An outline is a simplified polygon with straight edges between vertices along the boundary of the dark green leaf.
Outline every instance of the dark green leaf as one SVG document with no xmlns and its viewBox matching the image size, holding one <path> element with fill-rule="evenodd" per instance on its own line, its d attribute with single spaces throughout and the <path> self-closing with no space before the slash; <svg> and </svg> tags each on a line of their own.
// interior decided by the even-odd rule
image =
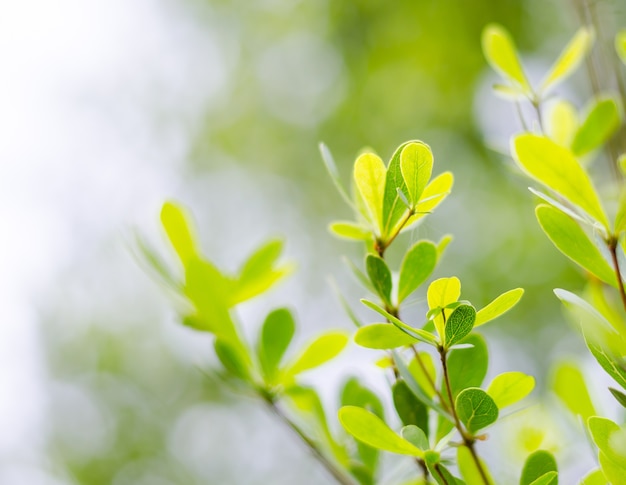
<svg viewBox="0 0 626 485">
<path fill-rule="evenodd" d="M 484 338 L 478 334 L 471 334 L 463 342 L 473 344 L 473 348 L 455 350 L 450 352 L 447 362 L 449 378 L 453 397 L 454 398 L 464 389 L 470 387 L 480 387 L 486 375 L 488 367 L 488 350 Z"/>
<path fill-rule="evenodd" d="M 625 408 L 626 408 L 626 394 L 616 389 L 609 387 L 608 389 L 618 402 Z"/>
<path fill-rule="evenodd" d="M 430 275 L 433 271 L 436 265 L 438 257 L 437 247 L 431 241 L 419 241 L 407 251 L 402 262 L 400 273 L 398 291 L 398 305 L 422 284 Z"/>
<path fill-rule="evenodd" d="M 427 438 L 429 432 L 428 417 L 428 409 L 424 403 L 420 401 L 410 389 L 404 380 L 401 379 L 396 381 L 392 388 L 393 401 L 397 413 L 404 425 L 414 425 L 421 429 Z"/>
<path fill-rule="evenodd" d="M 543 450 L 538 450 L 527 457 L 524 465 L 520 481 L 520 485 L 531 485 L 533 482 L 547 473 L 558 471 L 556 461 L 550 452 Z M 557 485 L 559 480 L 555 477 L 552 481 L 546 482 L 550 485 Z"/>
<path fill-rule="evenodd" d="M 459 418 L 467 428 L 468 431 L 473 434 L 482 429 L 492 424 L 497 420 L 499 412 L 497 407 L 492 398 L 485 392 L 478 388 L 467 388 L 460 392 L 456 399 L 455 405 Z"/>
<path fill-rule="evenodd" d="M 391 300 L 392 280 L 391 273 L 384 260 L 377 255 L 369 254 L 366 258 L 366 269 L 370 280 L 377 293 L 385 304 L 390 307 L 391 305 Z"/>
<path fill-rule="evenodd" d="M 531 485 L 558 485 L 558 472 L 554 471 L 550 471 L 543 475 L 532 482 Z"/>
<path fill-rule="evenodd" d="M 292 315 L 288 309 L 283 308 L 272 311 L 266 318 L 263 325 L 257 347 L 259 362 L 264 375 L 268 383 L 273 383 L 279 364 L 293 337 L 295 330 L 295 323 Z"/>
<path fill-rule="evenodd" d="M 445 346 L 448 348 L 461 340 L 471 332 L 476 318 L 476 310 L 470 305 L 461 305 L 456 307 L 445 323 Z"/>
</svg>

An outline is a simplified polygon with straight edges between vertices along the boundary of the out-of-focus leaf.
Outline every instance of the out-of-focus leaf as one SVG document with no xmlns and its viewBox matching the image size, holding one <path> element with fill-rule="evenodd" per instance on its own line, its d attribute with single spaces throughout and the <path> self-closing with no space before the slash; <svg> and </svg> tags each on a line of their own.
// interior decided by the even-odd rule
<svg viewBox="0 0 626 485">
<path fill-rule="evenodd" d="M 523 288 L 515 288 L 517 289 L 510 290 L 500 295 L 476 313 L 476 319 L 474 324 L 474 328 L 484 324 L 500 316 L 508 311 L 519 302 L 524 292 Z"/>
<path fill-rule="evenodd" d="M 568 216 L 552 206 L 541 204 L 536 209 L 536 216 L 544 232 L 557 248 L 571 260 L 603 281 L 613 286 L 617 286 L 615 274 L 613 270 L 602 254 L 578 224 Z"/>
<path fill-rule="evenodd" d="M 521 99 L 526 97 L 526 93 L 520 88 L 516 86 L 505 85 L 501 84 L 494 84 L 492 87 L 495 95 L 503 99 L 517 101 Z"/>
<path fill-rule="evenodd" d="M 570 103 L 564 100 L 559 99 L 549 104 L 544 116 L 544 124 L 548 136 L 558 144 L 564 147 L 570 147 L 579 126 L 578 114 L 574 106 Z"/>
<path fill-rule="evenodd" d="M 289 379 L 300 373 L 317 367 L 336 357 L 345 347 L 349 340 L 347 335 L 343 332 L 336 331 L 323 334 L 317 338 L 306 347 L 295 360 L 295 361 L 284 370 L 285 379 Z"/>
<path fill-rule="evenodd" d="M 551 189 L 583 210 L 606 228 L 608 228 L 608 221 L 603 209 L 598 195 L 588 175 L 570 150 L 560 146 L 545 136 L 524 133 L 513 138 L 512 145 L 512 152 L 516 161 L 523 170 L 536 180 Z"/>
<path fill-rule="evenodd" d="M 620 197 L 619 202 L 618 209 L 615 220 L 615 233 L 618 235 L 626 230 L 626 192 L 623 192 Z"/>
<path fill-rule="evenodd" d="M 339 237 L 346 239 L 363 241 L 372 238 L 372 232 L 366 227 L 355 223 L 344 221 L 338 221 L 330 224 L 329 227 L 330 232 Z"/>
<path fill-rule="evenodd" d="M 419 427 L 415 425 L 410 424 L 403 427 L 401 431 L 401 435 L 404 439 L 408 441 L 420 449 L 425 451 L 430 448 L 429 444 L 428 439 L 423 430 Z"/>
<path fill-rule="evenodd" d="M 428 397 L 432 399 L 436 393 L 434 386 L 436 379 L 436 371 L 431 354 L 421 351 L 411 361 L 408 367 L 412 375 L 419 386 Z"/>
<path fill-rule="evenodd" d="M 626 394 L 616 389 L 609 387 L 608 389 L 617 401 L 625 408 L 626 408 Z"/>
<path fill-rule="evenodd" d="M 385 188 L 386 169 L 382 160 L 376 155 L 369 153 L 365 153 L 358 157 L 354 166 L 354 179 L 356 187 L 360 194 L 366 206 L 370 221 L 378 228 L 382 228 L 383 201 Z"/>
<path fill-rule="evenodd" d="M 531 485 L 539 478 L 550 472 L 558 472 L 556 461 L 550 452 L 543 450 L 539 450 L 529 455 L 526 460 L 522 471 L 522 475 L 520 481 L 520 485 Z M 555 477 L 545 485 L 557 485 L 558 479 Z"/>
<path fill-rule="evenodd" d="M 610 354 L 607 350 L 598 344 L 590 340 L 587 340 L 587 345 L 590 351 L 604 370 L 623 388 L 626 389 L 626 360 L 622 357 L 619 362 L 615 356 Z"/>
<path fill-rule="evenodd" d="M 181 290 L 181 285 L 172 274 L 172 273 L 166 263 L 144 238 L 137 232 L 135 234 L 135 243 L 134 248 L 137 248 L 139 252 L 138 259 L 142 262 L 147 263 L 149 267 L 157 273 L 164 283 L 177 292 Z"/>
<path fill-rule="evenodd" d="M 339 411 L 339 420 L 346 431 L 359 440 L 375 448 L 394 453 L 419 457 L 423 457 L 423 451 L 399 436 L 387 426 L 387 424 L 374 414 L 362 408 L 354 406 L 343 406 Z"/>
<path fill-rule="evenodd" d="M 587 424 L 593 440 L 600 451 L 605 455 L 607 459 L 622 467 L 622 472 L 626 474 L 626 428 L 622 428 L 609 419 L 597 416 L 593 416 L 588 419 Z M 605 466 L 602 467 L 606 474 Z"/>
<path fill-rule="evenodd" d="M 343 259 L 346 264 L 349 268 L 356 279 L 364 288 L 372 292 L 372 293 L 376 293 L 375 289 L 371 282 L 365 273 L 358 268 L 355 263 L 354 263 L 349 259 L 344 257 Z"/>
<path fill-rule="evenodd" d="M 414 344 L 418 342 L 419 340 L 411 336 L 394 325 L 389 323 L 375 323 L 360 328 L 356 333 L 354 339 L 357 344 L 363 347 L 374 349 L 386 350 Z"/>
<path fill-rule="evenodd" d="M 239 351 L 227 342 L 219 338 L 217 338 L 214 343 L 214 347 L 216 354 L 223 365 L 231 374 L 243 380 L 249 380 L 250 378 L 249 370 L 246 363 L 246 359 L 242 357 Z"/>
<path fill-rule="evenodd" d="M 592 107 L 578 129 L 572 143 L 572 150 L 575 155 L 580 156 L 600 147 L 617 131 L 621 123 L 621 117 L 618 104 L 616 100 L 612 98 L 605 98 L 597 101 Z"/>
<path fill-rule="evenodd" d="M 377 255 L 369 254 L 366 258 L 366 270 L 373 287 L 375 288 L 376 292 L 387 307 L 391 307 L 392 275 L 385 261 Z"/>
<path fill-rule="evenodd" d="M 458 417 L 472 434 L 492 424 L 497 420 L 499 412 L 495 403 L 491 397 L 485 392 L 478 388 L 467 388 L 460 392 L 456 399 L 456 406 Z"/>
<path fill-rule="evenodd" d="M 494 70 L 498 72 L 504 77 L 518 86 L 526 93 L 531 93 L 532 91 L 517 54 L 516 48 L 514 43 L 507 31 L 499 25 L 495 24 L 490 24 L 483 30 L 482 39 L 482 44 L 483 52 L 488 62 Z"/>
<path fill-rule="evenodd" d="M 466 446 L 462 445 L 462 446 L 457 447 L 457 462 L 459 470 L 463 479 L 467 485 L 486 485 L 483 476 L 478 468 L 470 450 Z M 492 478 L 484 461 L 479 458 L 482 470 L 487 474 L 488 485 L 496 485 Z"/>
<path fill-rule="evenodd" d="M 414 425 L 419 428 L 427 439 L 429 431 L 428 418 L 428 409 L 424 403 L 420 401 L 410 389 L 404 380 L 401 379 L 396 381 L 392 387 L 392 393 L 394 405 L 399 417 L 405 426 Z M 422 449 L 429 449 L 428 445 L 423 446 L 415 445 Z M 414 444 L 415 442 L 409 440 Z"/>
<path fill-rule="evenodd" d="M 580 64 L 585 56 L 592 46 L 594 39 L 593 31 L 586 27 L 581 27 L 572 39 L 564 49 L 557 60 L 548 72 L 541 84 L 540 91 L 544 93 L 554 87 L 561 82 L 575 70 Z"/>
<path fill-rule="evenodd" d="M 431 474 L 437 483 L 439 485 L 465 485 L 463 481 L 453 476 L 451 473 L 442 463 L 438 462 L 435 463 L 427 461 L 427 466 Z"/>
<path fill-rule="evenodd" d="M 599 468 L 592 471 L 585 476 L 581 481 L 579 485 L 607 485 L 607 480 L 602 472 Z"/>
<path fill-rule="evenodd" d="M 460 305 L 454 309 L 445 324 L 445 346 L 448 348 L 461 340 L 471 332 L 476 318 L 476 310 L 470 305 Z"/>
<path fill-rule="evenodd" d="M 272 383 L 274 379 L 281 360 L 291 341 L 295 332 L 295 322 L 290 311 L 284 307 L 273 311 L 267 316 L 262 327 L 257 349 L 260 366 L 267 381 Z"/>
<path fill-rule="evenodd" d="M 353 206 L 353 202 L 349 196 L 347 191 L 342 182 L 333 157 L 329 149 L 324 143 L 320 143 L 319 147 L 323 162 L 335 186 L 340 194 L 344 200 L 348 205 Z"/>
<path fill-rule="evenodd" d="M 626 30 L 621 30 L 616 34 L 615 42 L 616 50 L 620 58 L 625 65 L 626 63 Z"/>
<path fill-rule="evenodd" d="M 557 365 L 554 374 L 552 388 L 561 401 L 574 415 L 581 416 L 585 422 L 589 417 L 597 414 L 593 404 L 582 373 L 577 365 L 572 362 L 562 362 Z"/>
<path fill-rule="evenodd" d="M 436 265 L 438 257 L 438 250 L 432 242 L 423 240 L 416 243 L 409 249 L 405 255 L 401 265 L 398 290 L 398 305 L 414 291 L 430 276 Z"/>
<path fill-rule="evenodd" d="M 499 409 L 512 405 L 526 397 L 533 389 L 535 385 L 535 379 L 531 376 L 525 374 L 521 372 L 505 372 L 495 377 L 488 387 L 487 392 L 493 399 Z"/>
<path fill-rule="evenodd" d="M 624 462 L 617 463 L 609 458 L 608 458 L 606 454 L 601 451 L 598 455 L 599 462 L 602 469 L 604 475 L 610 483 L 612 485 L 617 485 L 622 484 L 626 482 L 626 468 L 620 463 Z"/>
<path fill-rule="evenodd" d="M 177 203 L 172 201 L 167 201 L 162 207 L 160 216 L 162 225 L 167 235 L 183 266 L 186 266 L 188 262 L 198 256 L 198 249 L 195 234 L 190 217 L 185 209 Z"/>
<path fill-rule="evenodd" d="M 437 250 L 438 260 L 440 260 L 445 252 L 445 251 L 447 247 L 453 239 L 452 235 L 447 235 L 443 236 L 437 245 Z"/>
<path fill-rule="evenodd" d="M 433 155 L 429 146 L 424 143 L 418 142 L 413 142 L 406 145 L 401 152 L 400 160 L 401 172 L 406 186 L 412 208 L 416 206 L 431 176 L 433 164 Z"/>
</svg>

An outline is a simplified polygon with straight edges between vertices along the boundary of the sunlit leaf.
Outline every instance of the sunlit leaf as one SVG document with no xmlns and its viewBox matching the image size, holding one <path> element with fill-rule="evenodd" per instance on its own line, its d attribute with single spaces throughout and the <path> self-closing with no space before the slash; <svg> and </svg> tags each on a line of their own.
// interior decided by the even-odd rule
<svg viewBox="0 0 626 485">
<path fill-rule="evenodd" d="M 186 266 L 188 262 L 198 256 L 198 249 L 196 241 L 195 231 L 191 223 L 191 218 L 185 209 L 180 205 L 172 201 L 167 201 L 162 207 L 160 216 L 162 225 L 167 235 L 183 266 Z"/>
<path fill-rule="evenodd" d="M 531 187 L 528 187 L 529 191 L 550 205 L 558 209 L 580 223 L 588 225 L 590 227 L 594 228 L 596 223 L 585 213 L 583 211 L 578 212 L 578 208 L 574 206 L 569 207 L 561 203 L 554 198 L 547 194 Z"/>
<path fill-rule="evenodd" d="M 366 206 L 370 221 L 375 224 L 378 228 L 382 227 L 383 202 L 385 186 L 386 169 L 382 160 L 376 155 L 369 153 L 365 153 L 358 157 L 354 166 L 354 177 L 355 185 L 361 196 Z"/>
<path fill-rule="evenodd" d="M 500 26 L 495 24 L 490 24 L 483 30 L 482 39 L 482 45 L 484 54 L 491 67 L 507 79 L 518 85 L 525 93 L 531 93 L 532 91 L 517 54 L 515 45 L 513 41 L 506 30 Z"/>
<path fill-rule="evenodd" d="M 396 149 L 389 163 L 386 175 L 384 192 L 383 213 L 383 235 L 387 236 L 392 233 L 393 229 L 406 211 L 405 205 L 400 199 L 398 191 L 407 194 L 407 188 L 402 175 L 400 158 L 403 148 L 411 143 L 422 143 L 416 140 L 412 140 L 402 144 Z"/>
<path fill-rule="evenodd" d="M 592 354 L 601 366 L 622 388 L 626 389 L 626 359 L 622 358 L 620 363 L 615 356 L 610 354 L 607 350 L 591 340 L 587 340 L 586 342 L 589 349 Z"/>
<path fill-rule="evenodd" d="M 555 369 L 553 380 L 553 389 L 564 405 L 575 415 L 581 416 L 585 422 L 589 417 L 597 414 L 588 391 L 582 372 L 576 364 L 568 362 L 561 362 Z"/>
<path fill-rule="evenodd" d="M 505 372 L 495 377 L 488 387 L 487 392 L 492 398 L 500 410 L 521 400 L 527 396 L 533 389 L 535 385 L 535 379 L 531 376 L 525 374 L 521 372 Z"/>
<path fill-rule="evenodd" d="M 421 195 L 429 181 L 431 176 L 433 164 L 433 155 L 429 146 L 423 143 L 412 142 L 406 145 L 401 152 L 400 160 L 401 172 L 406 185 L 410 201 L 413 207 L 417 205 Z"/>
<path fill-rule="evenodd" d="M 515 288 L 517 289 L 510 290 L 500 295 L 476 313 L 476 320 L 473 327 L 477 327 L 486 323 L 504 314 L 517 304 L 525 291 L 521 288 Z"/>
<path fill-rule="evenodd" d="M 376 292 L 387 306 L 391 308 L 392 275 L 385 261 L 377 255 L 369 254 L 366 258 L 366 269 L 370 280 Z"/>
<path fill-rule="evenodd" d="M 626 472 L 626 439 L 621 439 L 626 437 L 626 428 L 622 428 L 609 419 L 597 416 L 592 416 L 587 421 L 588 427 L 594 442 L 600 451 L 610 460 L 623 467 L 624 474 Z"/>
<path fill-rule="evenodd" d="M 445 346 L 448 348 L 461 340 L 471 332 L 473 327 L 476 316 L 476 310 L 470 305 L 460 305 L 454 309 L 445 324 Z"/>
<path fill-rule="evenodd" d="M 447 235 L 443 236 L 437 245 L 437 249 L 438 259 L 440 260 L 445 252 L 445 251 L 447 247 L 453 239 L 452 235 Z"/>
<path fill-rule="evenodd" d="M 620 58 L 625 65 L 626 63 L 626 30 L 621 30 L 616 34 L 615 42 L 616 50 Z"/>
<path fill-rule="evenodd" d="M 527 133 L 513 137 L 512 152 L 517 163 L 532 177 L 582 209 L 608 229 L 608 221 L 600 202 L 598 195 L 588 175 L 576 159 L 572 152 L 544 136 Z"/>
<path fill-rule="evenodd" d="M 495 483 L 492 478 L 484 461 L 479 458 L 482 470 L 484 471 L 487 476 L 487 484 L 486 484 L 480 469 L 478 468 L 470 450 L 465 446 L 459 446 L 457 449 L 457 462 L 459 470 L 463 479 L 467 485 L 495 485 Z"/>
<path fill-rule="evenodd" d="M 339 237 L 352 240 L 367 240 L 372 238 L 372 232 L 366 227 L 355 223 L 343 221 L 338 221 L 330 224 L 329 228 L 330 232 Z"/>
<path fill-rule="evenodd" d="M 564 49 L 557 60 L 548 72 L 541 84 L 540 91 L 545 92 L 552 88 L 561 82 L 575 70 L 580 64 L 592 45 L 594 40 L 593 31 L 586 27 L 581 27 L 572 39 Z"/>
<path fill-rule="evenodd" d="M 559 250 L 570 259 L 600 279 L 613 286 L 617 286 L 615 273 L 598 249 L 578 224 L 568 216 L 554 207 L 541 204 L 536 209 L 536 215 L 540 225 L 548 237 Z"/>
<path fill-rule="evenodd" d="M 558 472 L 556 461 L 550 452 L 543 450 L 538 450 L 527 457 L 524 465 L 520 481 L 520 485 L 529 485 L 533 484 L 535 480 L 550 472 Z M 556 477 L 550 480 L 546 485 L 555 485 L 559 482 Z"/>
<path fill-rule="evenodd" d="M 618 485 L 626 483 L 626 467 L 622 466 L 621 463 L 617 463 L 609 458 L 608 458 L 606 454 L 601 451 L 598 455 L 599 462 L 603 472 L 603 474 L 610 483 L 612 485 Z"/>
<path fill-rule="evenodd" d="M 286 379 L 305 371 L 319 366 L 334 358 L 344 349 L 348 342 L 348 336 L 343 332 L 327 332 L 316 339 L 307 346 L 290 366 L 287 367 L 284 372 Z"/>
<path fill-rule="evenodd" d="M 505 85 L 501 84 L 494 84 L 492 87 L 495 95 L 501 98 L 508 100 L 518 101 L 522 98 L 526 97 L 526 93 L 520 88 L 516 86 Z"/>
<path fill-rule="evenodd" d="M 396 381 L 392 387 L 392 393 L 394 406 L 402 422 L 405 426 L 410 425 L 414 425 L 419 428 L 426 439 L 426 446 L 417 445 L 414 441 L 409 440 L 421 449 L 429 449 L 427 438 L 429 430 L 428 421 L 428 407 L 414 395 L 404 380 L 401 379 Z"/>
<path fill-rule="evenodd" d="M 374 349 L 386 350 L 413 344 L 417 343 L 419 340 L 409 335 L 392 324 L 388 323 L 375 323 L 370 325 L 364 326 L 358 329 L 355 335 L 354 339 L 357 344 L 363 347 Z"/>
<path fill-rule="evenodd" d="M 375 448 L 394 453 L 419 457 L 423 457 L 423 451 L 399 436 L 387 426 L 387 424 L 374 414 L 362 408 L 354 406 L 343 406 L 338 412 L 339 420 L 346 431 L 359 440 Z"/>
<path fill-rule="evenodd" d="M 564 147 L 570 147 L 579 126 L 578 114 L 575 108 L 570 102 L 559 99 L 547 105 L 547 109 L 544 112 L 544 124 L 548 136 L 558 144 Z"/>
<path fill-rule="evenodd" d="M 438 253 L 437 249 L 433 243 L 429 241 L 419 241 L 406 252 L 401 265 L 398 290 L 398 305 L 414 291 L 430 276 L 436 265 L 438 257 Z"/>
<path fill-rule="evenodd" d="M 597 101 L 592 107 L 578 129 L 572 143 L 572 150 L 575 155 L 580 156 L 600 147 L 617 131 L 621 123 L 621 117 L 619 107 L 616 100 L 612 98 L 605 98 Z"/>
<path fill-rule="evenodd" d="M 404 227 L 403 231 L 410 229 L 413 225 L 435 209 L 450 193 L 454 182 L 454 178 L 451 172 L 445 172 L 431 180 L 422 193 L 420 200 L 415 209 L 416 213 L 408 221 Z"/>
<path fill-rule="evenodd" d="M 615 234 L 619 235 L 626 230 L 626 190 L 621 195 L 619 201 L 618 210 L 616 215 L 614 227 Z"/>
<path fill-rule="evenodd" d="M 457 410 L 458 417 L 472 434 L 492 424 L 497 420 L 499 412 L 495 403 L 491 397 L 485 392 L 478 388 L 467 388 L 459 393 L 457 397 L 455 406 Z"/>
<path fill-rule="evenodd" d="M 459 278 L 454 277 L 448 278 L 441 278 L 434 281 L 429 285 L 427 292 L 427 300 L 429 309 L 444 308 L 449 304 L 455 302 L 459 299 L 461 286 Z M 443 339 L 444 333 L 444 319 L 443 315 L 437 315 L 434 319 L 434 323 L 438 333 Z M 446 319 L 453 310 L 443 310 Z"/>
<path fill-rule="evenodd" d="M 607 485 L 607 480 L 602 472 L 599 468 L 592 471 L 585 476 L 581 481 L 579 485 Z"/>
<path fill-rule="evenodd" d="M 264 322 L 261 330 L 261 334 L 257 346 L 257 350 L 260 366 L 268 382 L 272 383 L 281 360 L 291 341 L 295 332 L 295 322 L 292 315 L 288 309 L 282 308 L 273 311 L 269 313 Z"/>
</svg>

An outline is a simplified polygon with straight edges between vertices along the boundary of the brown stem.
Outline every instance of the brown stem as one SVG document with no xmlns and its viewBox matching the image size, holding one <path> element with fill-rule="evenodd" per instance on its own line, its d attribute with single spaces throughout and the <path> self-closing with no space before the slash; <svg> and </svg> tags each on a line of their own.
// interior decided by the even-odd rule
<svg viewBox="0 0 626 485">
<path fill-rule="evenodd" d="M 425 375 L 427 379 L 429 384 L 435 392 L 442 406 L 447 410 L 451 412 L 445 400 L 435 384 L 427 370 L 423 361 L 419 355 L 418 351 L 414 345 L 412 345 L 411 348 L 415 356 L 416 360 L 422 371 Z"/>
<path fill-rule="evenodd" d="M 607 245 L 610 252 L 613 265 L 618 285 L 619 292 L 621 297 L 624 308 L 626 311 L 626 294 L 617 255 L 617 251 L 618 241 L 617 237 L 612 237 L 607 241 Z"/>
</svg>

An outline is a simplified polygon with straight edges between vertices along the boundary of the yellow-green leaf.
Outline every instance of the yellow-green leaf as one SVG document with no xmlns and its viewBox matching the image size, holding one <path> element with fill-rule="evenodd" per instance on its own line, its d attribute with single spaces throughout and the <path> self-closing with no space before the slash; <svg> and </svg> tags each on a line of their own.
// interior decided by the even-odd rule
<svg viewBox="0 0 626 485">
<path fill-rule="evenodd" d="M 540 91 L 544 93 L 561 82 L 575 70 L 580 64 L 592 45 L 594 40 L 593 31 L 589 28 L 582 26 L 564 49 L 543 80 Z"/>
<path fill-rule="evenodd" d="M 588 175 L 570 150 L 560 146 L 545 136 L 526 133 L 514 137 L 512 151 L 518 165 L 532 177 L 582 209 L 594 219 L 608 229 L 608 221 L 597 193 Z"/>
<path fill-rule="evenodd" d="M 618 209 L 615 220 L 615 227 L 614 232 L 618 235 L 626 229 L 626 191 L 623 191 L 620 197 L 619 202 Z"/>
<path fill-rule="evenodd" d="M 360 194 L 365 204 L 370 221 L 376 225 L 379 229 L 382 227 L 382 220 L 383 200 L 385 188 L 386 169 L 382 160 L 376 155 L 369 153 L 365 153 L 358 157 L 354 166 L 354 179 L 356 187 Z"/>
<path fill-rule="evenodd" d="M 620 109 L 616 100 L 612 98 L 603 98 L 594 103 L 579 127 L 572 142 L 572 150 L 575 155 L 581 156 L 594 150 L 601 147 L 618 130 L 622 120 L 621 119 Z"/>
<path fill-rule="evenodd" d="M 404 227 L 403 231 L 410 229 L 414 224 L 431 212 L 448 196 L 453 186 L 454 178 L 451 172 L 445 172 L 431 180 L 422 193 L 420 200 L 416 207 L 416 214 L 412 216 Z"/>
<path fill-rule="evenodd" d="M 616 50 L 623 63 L 626 64 L 626 30 L 621 30 L 616 36 L 615 42 Z"/>
<path fill-rule="evenodd" d="M 372 349 L 383 349 L 385 350 L 415 344 L 418 340 L 399 329 L 395 325 L 388 323 L 376 323 L 359 328 L 354 337 L 355 343 L 361 346 Z"/>
<path fill-rule="evenodd" d="M 470 450 L 464 445 L 457 447 L 457 464 L 462 477 L 466 485 L 493 485 L 495 484 L 484 461 L 479 458 L 483 472 L 487 475 L 487 483 L 486 483 L 480 470 L 477 466 L 474 458 Z"/>
<path fill-rule="evenodd" d="M 449 304 L 457 301 L 460 297 L 461 285 L 460 280 L 454 276 L 449 278 L 441 278 L 434 281 L 430 284 L 427 293 L 427 301 L 430 309 L 438 308 L 442 308 Z M 444 334 L 444 317 L 440 314 L 434 318 L 434 323 L 440 337 L 443 338 Z M 452 313 L 452 308 L 444 310 L 446 318 Z"/>
<path fill-rule="evenodd" d="M 569 102 L 564 100 L 558 99 L 549 104 L 544 112 L 544 125 L 548 136 L 558 144 L 564 147 L 570 147 L 579 126 L 578 114 L 574 106 Z"/>
<path fill-rule="evenodd" d="M 308 345 L 301 353 L 292 364 L 288 366 L 284 371 L 285 381 L 300 373 L 317 367 L 336 357 L 345 347 L 349 340 L 347 335 L 343 332 L 336 331 L 326 333 L 320 336 Z"/>
<path fill-rule="evenodd" d="M 189 261 L 198 255 L 198 250 L 195 236 L 195 232 L 191 223 L 191 219 L 186 210 L 180 205 L 171 201 L 167 201 L 162 207 L 160 216 L 162 224 L 170 241 L 184 267 Z"/>
<path fill-rule="evenodd" d="M 503 76 L 517 85 L 526 93 L 531 93 L 532 91 L 518 56 L 515 45 L 507 31 L 502 27 L 496 24 L 490 24 L 483 30 L 482 39 L 482 45 L 484 54 L 491 67 Z"/>
<path fill-rule="evenodd" d="M 607 480 L 604 475 L 601 469 L 598 468 L 588 473 L 581 481 L 579 485 L 607 485 Z"/>
<path fill-rule="evenodd" d="M 411 361 L 408 367 L 410 372 L 419 386 L 429 398 L 433 398 L 437 394 L 433 384 L 436 382 L 436 369 L 432 357 L 429 353 L 421 351 Z"/>
<path fill-rule="evenodd" d="M 329 228 L 330 232 L 339 237 L 354 240 L 367 240 L 372 238 L 372 231 L 362 225 L 350 222 L 342 221 L 338 221 L 330 224 Z"/>
<path fill-rule="evenodd" d="M 500 295 L 487 305 L 477 312 L 474 327 L 477 327 L 486 323 L 504 314 L 517 304 L 525 291 L 521 288 L 517 288 L 508 291 Z"/>
<path fill-rule="evenodd" d="M 574 415 L 582 417 L 585 423 L 589 417 L 597 414 L 588 391 L 587 386 L 582 373 L 578 366 L 572 362 L 561 362 L 555 369 L 552 388 L 561 401 Z"/>
<path fill-rule="evenodd" d="M 405 146 L 401 153 L 400 160 L 401 172 L 406 185 L 411 205 L 415 207 L 419 200 L 421 195 L 429 181 L 431 176 L 433 164 L 433 155 L 429 146 L 423 143 L 414 142 Z"/>
<path fill-rule="evenodd" d="M 535 383 L 535 379 L 531 376 L 525 374 L 521 372 L 505 372 L 495 377 L 489 385 L 487 392 L 492 398 L 499 409 L 512 405 L 524 398 L 534 389 Z"/>
</svg>

